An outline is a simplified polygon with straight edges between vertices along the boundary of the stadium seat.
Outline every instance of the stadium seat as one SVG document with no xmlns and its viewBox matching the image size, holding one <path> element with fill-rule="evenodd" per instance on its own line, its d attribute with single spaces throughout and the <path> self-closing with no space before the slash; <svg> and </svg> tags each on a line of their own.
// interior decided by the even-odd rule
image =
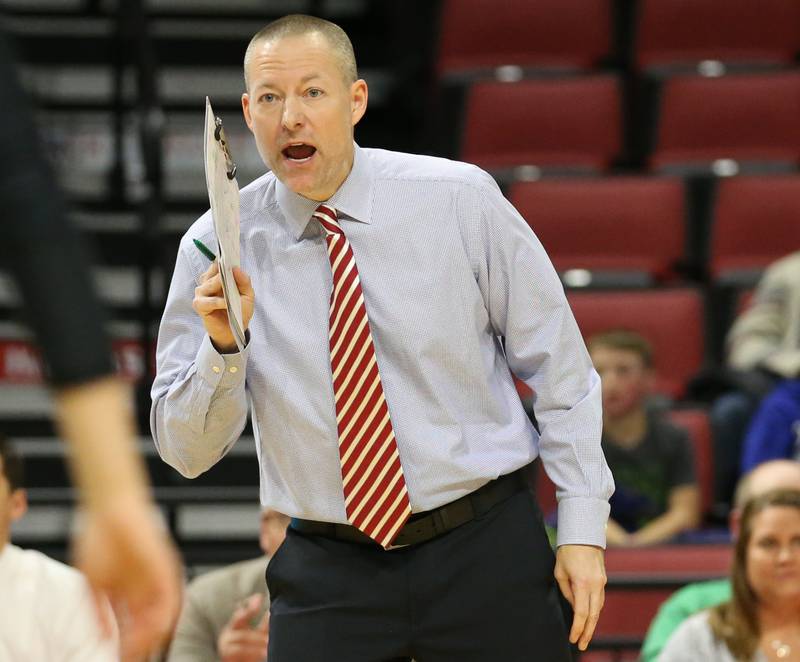
<svg viewBox="0 0 800 662">
<path fill-rule="evenodd" d="M 462 159 L 489 169 L 499 169 L 528 165 L 543 168 L 569 168 L 597 171 L 606 171 L 621 151 L 621 105 L 619 79 L 610 75 L 587 77 L 522 81 L 514 83 L 486 81 L 473 84 L 468 91 L 463 134 Z"/>
<path fill-rule="evenodd" d="M 719 181 L 712 218 L 710 256 L 710 273 L 715 280 L 753 284 L 759 273 L 771 262 L 800 247 L 800 175 L 779 176 L 747 176 L 724 178 Z"/>
<path fill-rule="evenodd" d="M 738 316 L 747 311 L 754 302 L 755 294 L 755 288 L 745 288 L 737 292 L 735 298 L 735 315 Z"/>
<path fill-rule="evenodd" d="M 693 449 L 695 460 L 695 467 L 696 475 L 701 494 L 701 513 L 708 513 L 711 509 L 713 498 L 713 454 L 711 432 L 708 415 L 704 409 L 680 409 L 669 411 L 669 418 L 672 423 L 687 430 Z"/>
<path fill-rule="evenodd" d="M 767 65 L 787 65 L 792 63 L 796 52 L 800 49 L 800 4 L 794 0 L 763 0 L 756 2 L 749 0 L 640 0 L 635 41 L 635 61 L 638 68 L 645 69 L 674 65 L 692 64 L 704 60 L 715 60 L 732 64 Z"/>
<path fill-rule="evenodd" d="M 510 188 L 509 198 L 537 235 L 558 271 L 562 273 L 572 268 L 591 271 L 592 284 L 608 285 L 649 284 L 656 280 L 665 280 L 676 275 L 676 266 L 684 254 L 685 194 L 681 180 L 668 178 L 610 177 L 585 179 L 544 179 L 533 182 L 517 182 Z"/>
<path fill-rule="evenodd" d="M 636 650 L 594 650 L 591 643 L 586 652 L 582 653 L 580 657 L 580 662 L 639 662 L 638 646 Z"/>
<path fill-rule="evenodd" d="M 720 545 L 670 545 L 647 548 L 612 548 L 607 550 L 605 558 L 608 581 L 605 604 L 595 634 L 594 642 L 625 641 L 627 649 L 642 641 L 652 620 L 661 604 L 681 585 L 687 582 L 726 576 L 732 553 L 730 545 Z"/>
<path fill-rule="evenodd" d="M 656 392 L 679 398 L 684 394 L 687 381 L 700 369 L 704 354 L 704 307 L 700 293 L 689 287 L 663 290 L 599 291 L 573 291 L 567 294 L 574 314 L 585 339 L 600 331 L 623 328 L 635 331 L 647 338 L 653 347 Z"/>
<path fill-rule="evenodd" d="M 800 162 L 800 98 L 800 72 L 732 75 L 715 78 L 699 76 L 677 76 L 664 81 L 659 105 L 655 148 L 650 160 L 651 168 L 660 169 L 668 166 L 709 163 L 719 159 L 731 159 L 739 162 L 756 164 L 773 163 L 795 166 Z"/>
<path fill-rule="evenodd" d="M 545 517 L 549 518 L 556 512 L 557 504 L 554 485 L 547 475 L 544 469 L 543 463 L 540 459 L 536 466 L 536 480 L 535 484 L 537 501 L 542 512 Z"/>
<path fill-rule="evenodd" d="M 609 54 L 611 47 L 611 0 L 510 0 L 500 3 L 493 0 L 447 0 L 443 3 L 440 26 L 440 43 L 437 70 L 442 77 L 484 72 L 506 65 L 550 70 L 589 69 Z"/>
<path fill-rule="evenodd" d="M 732 555 L 732 547 L 727 544 L 707 544 L 705 545 L 662 545 L 645 548 L 611 548 L 606 553 L 606 568 L 609 578 L 616 582 L 639 580 L 691 579 L 721 577 L 727 573 Z"/>
<path fill-rule="evenodd" d="M 604 606 L 594 634 L 594 640 L 628 638 L 642 641 L 652 619 L 660 606 L 674 591 L 673 587 L 664 588 L 656 587 L 645 589 L 617 590 L 607 587 Z"/>
</svg>

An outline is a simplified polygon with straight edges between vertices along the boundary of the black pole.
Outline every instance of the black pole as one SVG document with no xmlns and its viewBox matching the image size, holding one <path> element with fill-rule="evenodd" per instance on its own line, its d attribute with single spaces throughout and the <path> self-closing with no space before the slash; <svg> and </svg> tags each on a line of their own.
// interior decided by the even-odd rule
<svg viewBox="0 0 800 662">
<path fill-rule="evenodd" d="M 146 421 L 150 403 L 149 391 L 152 375 L 149 368 L 153 365 L 154 337 L 152 329 L 157 316 L 152 304 L 154 291 L 153 273 L 158 263 L 160 226 L 163 209 L 163 165 L 162 144 L 164 132 L 165 118 L 158 94 L 158 61 L 155 43 L 150 31 L 150 24 L 143 0 L 123 0 L 120 4 L 122 18 L 129 26 L 133 41 L 137 87 L 137 98 L 135 106 L 135 117 L 143 168 L 143 178 L 138 208 L 140 220 L 139 255 L 140 282 L 142 295 L 139 307 L 140 336 L 144 351 L 146 373 L 137 390 L 137 398 L 140 421 Z"/>
</svg>

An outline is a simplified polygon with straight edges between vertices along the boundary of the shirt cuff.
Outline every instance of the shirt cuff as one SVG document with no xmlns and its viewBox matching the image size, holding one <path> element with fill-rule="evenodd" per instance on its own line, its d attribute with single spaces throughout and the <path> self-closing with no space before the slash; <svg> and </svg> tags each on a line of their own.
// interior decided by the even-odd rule
<svg viewBox="0 0 800 662">
<path fill-rule="evenodd" d="M 607 500 L 590 497 L 570 497 L 559 500 L 558 510 L 557 546 L 572 544 L 591 545 L 606 548 L 606 525 L 610 511 L 610 506 Z"/>
<path fill-rule="evenodd" d="M 248 350 L 247 346 L 240 352 L 221 354 L 214 347 L 209 336 L 205 335 L 197 355 L 195 363 L 197 372 L 204 381 L 214 388 L 220 388 L 231 389 L 244 382 Z"/>
</svg>

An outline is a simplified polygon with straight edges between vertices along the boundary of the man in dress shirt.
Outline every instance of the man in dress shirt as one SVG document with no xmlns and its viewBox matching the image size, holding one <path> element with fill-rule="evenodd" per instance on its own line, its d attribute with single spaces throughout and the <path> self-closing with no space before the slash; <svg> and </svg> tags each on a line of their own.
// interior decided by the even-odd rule
<svg viewBox="0 0 800 662">
<path fill-rule="evenodd" d="M 248 345 L 239 352 L 228 325 L 216 261 L 208 269 L 191 240 L 213 241 L 211 214 L 201 216 L 182 240 L 160 331 L 150 426 L 162 458 L 188 477 L 197 476 L 218 461 L 239 437 L 250 409 L 260 462 L 262 504 L 293 516 L 287 537 L 266 571 L 271 603 L 269 662 L 416 660 L 426 662 L 544 659 L 553 662 L 570 659 L 568 641 L 587 647 L 604 600 L 604 534 L 613 482 L 601 452 L 600 386 L 557 277 L 541 245 L 489 175 L 473 165 L 356 146 L 353 128 L 367 110 L 368 84 L 357 76 L 352 46 L 339 26 L 316 18 L 289 15 L 256 33 L 245 54 L 244 116 L 269 171 L 241 191 L 242 268 L 233 272 L 242 298 Z M 405 525 L 387 538 L 356 519 L 344 445 L 352 401 L 342 404 L 333 331 L 343 316 L 364 315 L 369 318 L 356 331 L 363 352 L 374 353 L 369 394 L 354 404 L 360 410 L 386 403 L 400 466 L 396 502 L 413 513 Z M 537 507 L 519 474 L 539 454 L 559 493 L 558 549 L 554 560 Z M 533 389 L 538 430 L 529 422 L 514 386 L 512 371 Z M 559 608 L 558 587 L 575 609 L 571 628 Z M 385 494 L 375 479 L 367 493 L 380 504 Z M 342 270 L 357 274 L 342 294 Z M 343 295 L 352 308 L 337 309 Z"/>
</svg>

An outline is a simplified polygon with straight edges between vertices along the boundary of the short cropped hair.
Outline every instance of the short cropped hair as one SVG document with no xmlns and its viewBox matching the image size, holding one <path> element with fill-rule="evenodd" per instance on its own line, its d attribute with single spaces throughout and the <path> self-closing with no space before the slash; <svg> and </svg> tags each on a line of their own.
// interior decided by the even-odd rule
<svg viewBox="0 0 800 662">
<path fill-rule="evenodd" d="M 2 467 L 0 467 L 0 474 L 4 475 L 9 483 L 11 491 L 24 488 L 24 467 L 22 457 L 11 444 L 8 439 L 0 435 L 0 460 L 2 460 Z"/>
<path fill-rule="evenodd" d="M 587 346 L 590 352 L 596 347 L 605 347 L 613 349 L 632 352 L 638 355 L 646 368 L 651 368 L 653 364 L 653 353 L 651 344 L 641 335 L 633 331 L 625 329 L 615 329 L 595 334 L 588 339 Z"/>
<path fill-rule="evenodd" d="M 324 37 L 339 62 L 340 69 L 347 84 L 355 82 L 358 78 L 357 66 L 352 43 L 343 29 L 334 23 L 317 17 L 299 14 L 291 14 L 276 20 L 268 24 L 256 33 L 249 42 L 244 59 L 244 71 L 245 85 L 248 86 L 247 73 L 247 66 L 257 45 L 264 41 L 270 41 L 288 37 L 301 36 L 313 33 L 319 33 Z"/>
<path fill-rule="evenodd" d="M 747 502 L 763 491 L 763 486 L 770 485 L 777 479 L 775 471 L 783 471 L 784 475 L 780 480 L 780 484 L 790 487 L 800 484 L 800 462 L 792 459 L 772 459 L 764 462 L 751 469 L 738 482 L 734 493 L 733 502 L 733 509 L 742 510 Z M 757 477 L 761 479 L 762 486 L 758 493 L 753 489 Z M 786 472 L 792 476 L 792 481 L 786 481 Z M 763 475 L 767 475 L 766 480 Z"/>
</svg>

